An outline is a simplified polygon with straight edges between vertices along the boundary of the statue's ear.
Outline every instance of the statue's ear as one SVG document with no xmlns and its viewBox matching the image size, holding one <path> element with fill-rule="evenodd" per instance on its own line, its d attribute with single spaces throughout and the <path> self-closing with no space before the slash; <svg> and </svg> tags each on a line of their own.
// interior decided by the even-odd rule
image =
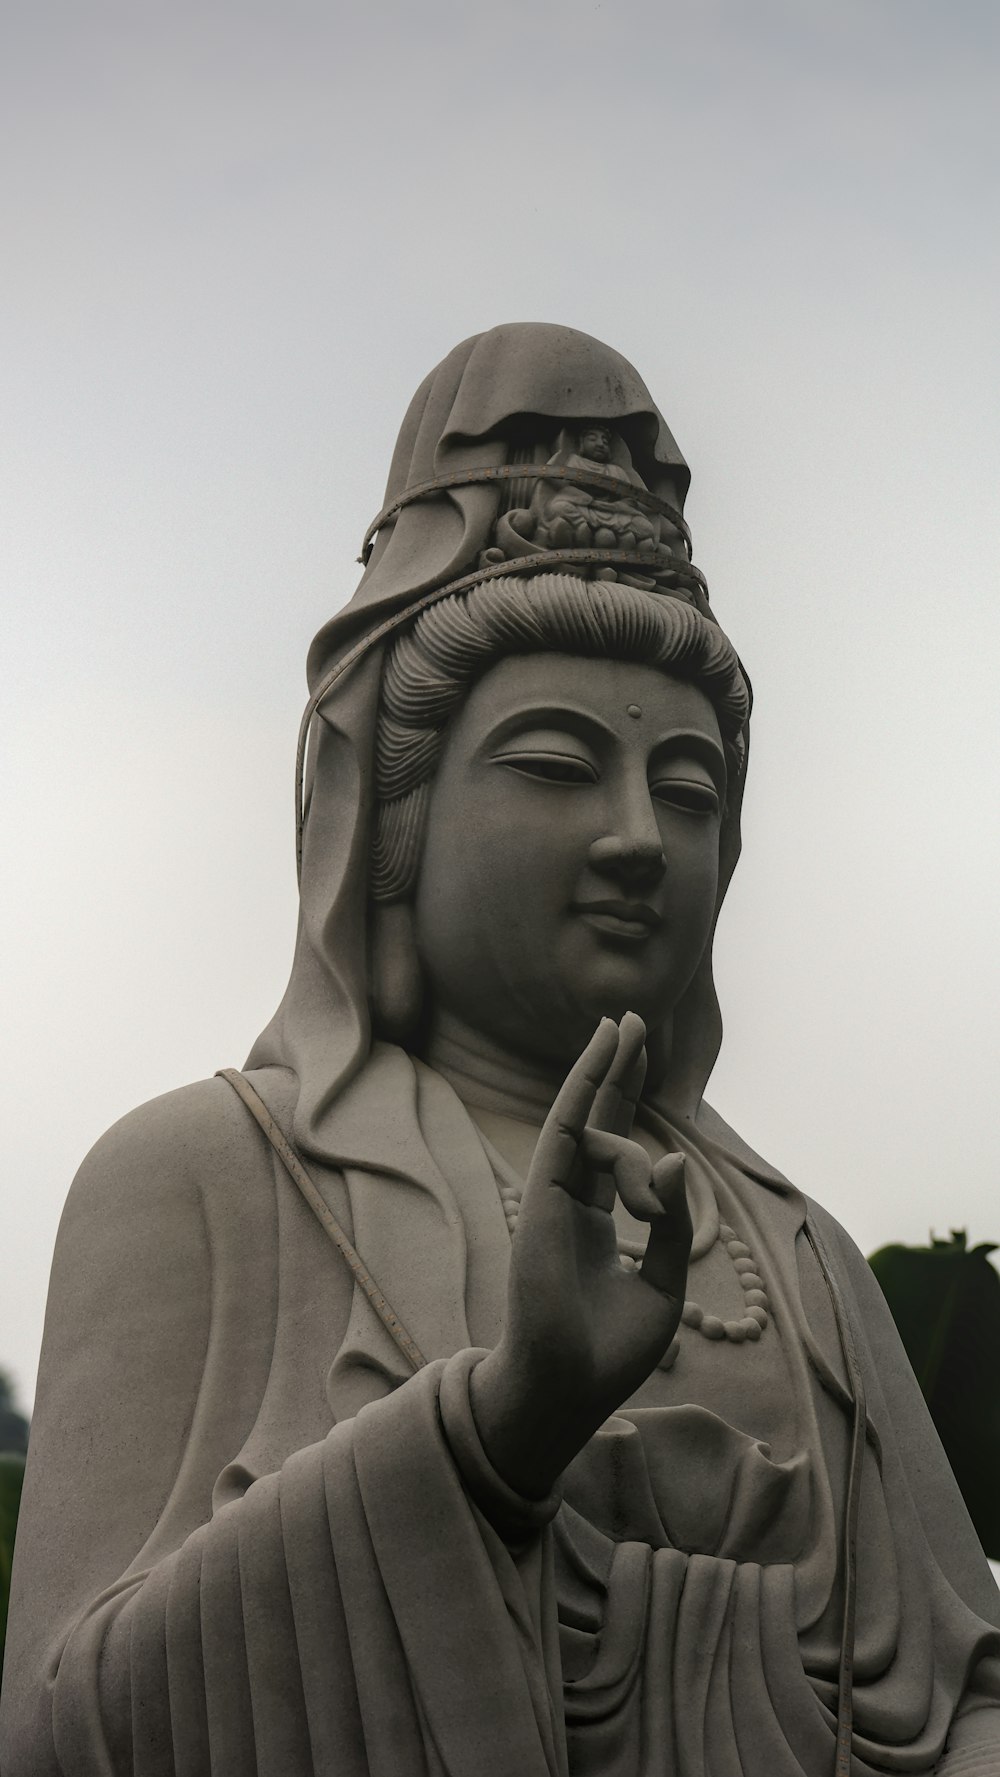
<svg viewBox="0 0 1000 1777">
<path fill-rule="evenodd" d="M 419 1025 L 423 1008 L 423 985 L 416 945 L 413 909 L 409 901 L 377 902 L 373 902 L 371 950 L 371 1005 L 375 1032 L 381 1039 L 405 1045 Z"/>
</svg>

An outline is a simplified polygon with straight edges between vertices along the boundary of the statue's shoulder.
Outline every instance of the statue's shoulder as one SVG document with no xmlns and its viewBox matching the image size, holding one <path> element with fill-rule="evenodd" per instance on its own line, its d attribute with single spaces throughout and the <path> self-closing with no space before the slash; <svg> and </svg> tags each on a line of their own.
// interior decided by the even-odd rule
<svg viewBox="0 0 1000 1777">
<path fill-rule="evenodd" d="M 865 1315 L 873 1315 L 881 1319 L 888 1314 L 884 1296 L 866 1257 L 844 1225 L 821 1203 L 807 1196 L 805 1200 L 812 1232 L 821 1240 L 825 1257 L 833 1266 L 842 1282 L 848 1282 L 856 1300 Z"/>
<path fill-rule="evenodd" d="M 731 1127 L 713 1107 L 703 1101 L 698 1110 L 695 1122 L 699 1131 L 721 1145 L 758 1175 L 795 1188 L 804 1203 L 810 1225 L 822 1243 L 827 1257 L 840 1269 L 845 1266 L 854 1281 L 860 1280 L 863 1288 L 867 1290 L 871 1274 L 866 1259 L 842 1223 L 823 1205 L 789 1180 L 778 1168 L 758 1154 L 740 1134 Z"/>
<path fill-rule="evenodd" d="M 110 1127 L 89 1151 L 72 1184 L 66 1213 L 112 1214 L 201 1201 L 244 1191 L 255 1174 L 270 1177 L 270 1164 L 260 1132 L 226 1079 L 216 1076 L 180 1087 L 141 1104 Z M 266 1069 L 248 1076 L 280 1121 L 285 1100 L 294 1089 L 283 1069 Z"/>
<path fill-rule="evenodd" d="M 695 1118 L 695 1126 L 699 1132 L 726 1149 L 729 1153 L 759 1175 L 770 1178 L 784 1185 L 791 1184 L 785 1174 L 755 1151 L 750 1145 L 710 1104 L 703 1100 L 699 1106 Z"/>
</svg>

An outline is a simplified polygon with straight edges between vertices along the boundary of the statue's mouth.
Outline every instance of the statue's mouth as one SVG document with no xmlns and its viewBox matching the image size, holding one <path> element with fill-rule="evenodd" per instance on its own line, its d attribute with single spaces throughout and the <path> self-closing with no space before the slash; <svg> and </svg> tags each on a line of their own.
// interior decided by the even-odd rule
<svg viewBox="0 0 1000 1777">
<path fill-rule="evenodd" d="M 629 901 L 623 899 L 577 903 L 574 911 L 595 929 L 613 936 L 636 941 L 646 939 L 662 922 L 661 915 L 645 903 Z"/>
</svg>

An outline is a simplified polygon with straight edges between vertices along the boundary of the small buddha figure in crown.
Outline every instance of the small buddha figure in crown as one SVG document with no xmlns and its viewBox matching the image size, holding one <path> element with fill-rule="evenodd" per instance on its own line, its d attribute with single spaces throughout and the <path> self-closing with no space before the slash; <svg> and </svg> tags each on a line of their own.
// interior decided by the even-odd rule
<svg viewBox="0 0 1000 1777">
<path fill-rule="evenodd" d="M 560 447 L 549 460 L 550 466 L 613 478 L 622 484 L 621 496 L 608 491 L 590 491 L 567 476 L 568 485 L 540 482 L 530 509 L 534 542 L 549 547 L 613 548 L 637 551 L 653 560 L 660 539 L 658 519 L 643 512 L 639 504 L 628 496 L 628 488 L 646 489 L 636 471 L 614 460 L 615 436 L 609 426 L 597 421 L 585 421 L 574 440 L 564 432 L 559 439 Z"/>
<path fill-rule="evenodd" d="M 545 468 L 560 471 L 558 477 L 539 477 L 528 506 L 511 510 L 499 518 L 492 548 L 484 552 L 483 563 L 551 550 L 621 550 L 639 558 L 635 566 L 607 565 L 582 569 L 582 573 L 653 589 L 663 571 L 688 563 L 679 529 L 664 514 L 644 509 L 647 485 L 633 467 L 627 445 L 617 432 L 602 421 L 587 420 L 560 429 L 554 453 L 546 459 Z M 620 492 L 607 485 L 609 481 L 620 485 Z"/>
</svg>

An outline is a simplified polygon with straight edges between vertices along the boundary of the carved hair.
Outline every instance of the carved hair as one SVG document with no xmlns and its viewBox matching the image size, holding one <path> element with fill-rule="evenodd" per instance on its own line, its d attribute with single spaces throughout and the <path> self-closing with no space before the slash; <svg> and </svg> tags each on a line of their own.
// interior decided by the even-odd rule
<svg viewBox="0 0 1000 1777">
<path fill-rule="evenodd" d="M 744 747 L 742 731 L 749 709 L 749 693 L 735 653 L 722 631 L 686 602 L 609 581 L 583 581 L 560 573 L 491 581 L 429 607 L 394 644 L 384 667 L 376 741 L 377 808 L 372 870 L 372 893 L 379 903 L 409 899 L 417 881 L 428 794 L 448 725 L 477 678 L 503 657 L 544 651 L 651 665 L 702 687 L 715 707 L 731 776 L 741 771 Z"/>
</svg>

